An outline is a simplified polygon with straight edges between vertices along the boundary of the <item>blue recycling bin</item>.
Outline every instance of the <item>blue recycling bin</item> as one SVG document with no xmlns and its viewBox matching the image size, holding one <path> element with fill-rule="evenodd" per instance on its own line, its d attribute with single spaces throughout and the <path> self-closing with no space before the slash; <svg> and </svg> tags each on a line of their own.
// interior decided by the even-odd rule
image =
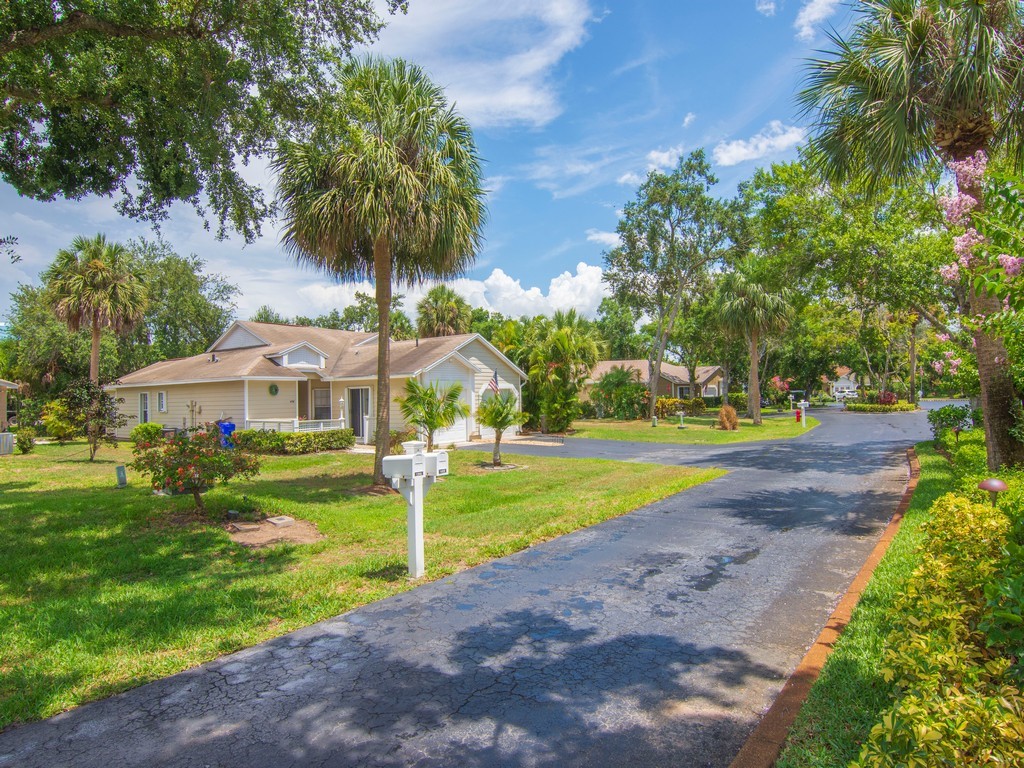
<svg viewBox="0 0 1024 768">
<path fill-rule="evenodd" d="M 221 433 L 221 445 L 225 448 L 233 448 L 233 443 L 231 437 L 236 428 L 235 424 L 229 420 L 217 422 L 217 423 Z"/>
</svg>

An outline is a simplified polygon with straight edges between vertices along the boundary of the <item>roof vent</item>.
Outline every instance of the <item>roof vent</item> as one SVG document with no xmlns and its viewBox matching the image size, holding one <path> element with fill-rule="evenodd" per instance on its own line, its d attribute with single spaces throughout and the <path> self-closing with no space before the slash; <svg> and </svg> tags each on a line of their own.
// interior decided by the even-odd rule
<svg viewBox="0 0 1024 768">
<path fill-rule="evenodd" d="M 215 353 L 214 352 L 211 356 L 210 362 L 213 363 L 219 362 L 219 359 Z"/>
</svg>

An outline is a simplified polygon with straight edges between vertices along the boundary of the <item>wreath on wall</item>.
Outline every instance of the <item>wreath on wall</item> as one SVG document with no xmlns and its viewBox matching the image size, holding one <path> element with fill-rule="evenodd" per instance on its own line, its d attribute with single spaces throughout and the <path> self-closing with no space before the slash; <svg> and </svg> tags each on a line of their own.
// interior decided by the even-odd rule
<svg viewBox="0 0 1024 768">
<path fill-rule="evenodd" d="M 276 396 L 279 392 L 279 388 L 277 384 L 272 384 L 268 387 L 270 396 Z"/>
</svg>

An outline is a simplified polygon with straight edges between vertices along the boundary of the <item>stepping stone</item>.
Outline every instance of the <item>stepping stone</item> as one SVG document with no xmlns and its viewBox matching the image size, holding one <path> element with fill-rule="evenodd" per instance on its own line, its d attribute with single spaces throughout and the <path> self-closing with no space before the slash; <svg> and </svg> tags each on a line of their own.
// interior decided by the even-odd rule
<svg viewBox="0 0 1024 768">
<path fill-rule="evenodd" d="M 246 522 L 234 522 L 229 526 L 231 530 L 238 532 L 243 532 L 259 530 L 260 527 L 258 523 Z"/>
<path fill-rule="evenodd" d="M 294 524 L 294 518 L 286 515 L 276 516 L 267 518 L 267 522 L 278 527 L 286 527 Z"/>
</svg>

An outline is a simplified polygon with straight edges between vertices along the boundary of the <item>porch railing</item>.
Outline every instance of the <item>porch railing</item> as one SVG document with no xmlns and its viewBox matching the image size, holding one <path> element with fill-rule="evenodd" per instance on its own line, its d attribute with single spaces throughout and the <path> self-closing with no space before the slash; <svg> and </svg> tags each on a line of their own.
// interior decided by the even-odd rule
<svg viewBox="0 0 1024 768">
<path fill-rule="evenodd" d="M 245 429 L 251 429 L 284 432 L 301 432 L 322 431 L 347 428 L 345 420 L 301 420 L 297 419 L 279 420 L 246 420 Z"/>
</svg>

